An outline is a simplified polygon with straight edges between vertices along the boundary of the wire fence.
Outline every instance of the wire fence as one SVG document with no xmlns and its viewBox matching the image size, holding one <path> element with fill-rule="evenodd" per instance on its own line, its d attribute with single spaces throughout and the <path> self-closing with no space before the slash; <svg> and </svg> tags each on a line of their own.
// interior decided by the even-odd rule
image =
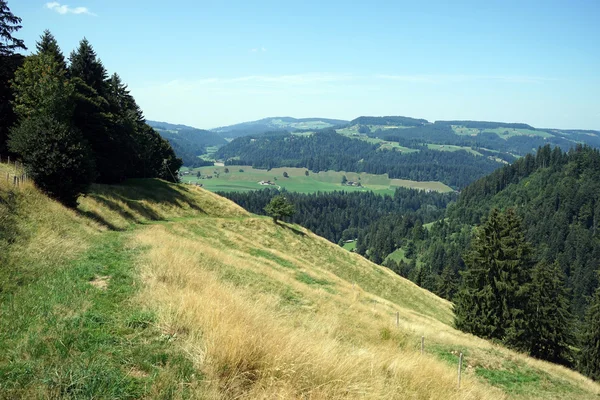
<svg viewBox="0 0 600 400">
<path fill-rule="evenodd" d="M 27 173 L 25 169 L 23 164 L 19 160 L 6 156 L 0 155 L 0 163 L 6 166 L 0 176 L 0 183 L 3 185 L 10 186 L 18 188 L 23 186 L 27 183 L 30 182 L 30 178 Z"/>
</svg>

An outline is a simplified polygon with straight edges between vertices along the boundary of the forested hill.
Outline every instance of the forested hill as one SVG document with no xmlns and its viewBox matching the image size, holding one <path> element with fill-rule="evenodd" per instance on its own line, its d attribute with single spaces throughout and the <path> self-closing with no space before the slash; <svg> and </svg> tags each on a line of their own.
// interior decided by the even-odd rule
<svg viewBox="0 0 600 400">
<path fill-rule="evenodd" d="M 463 187 L 474 180 L 493 171 L 501 165 L 498 161 L 479 155 L 470 154 L 465 151 L 447 152 L 431 150 L 426 147 L 421 146 L 419 151 L 405 153 L 390 149 L 382 149 L 379 144 L 350 138 L 339 134 L 333 129 L 319 131 L 309 136 L 300 136 L 283 132 L 238 138 L 220 149 L 215 155 L 219 158 L 225 160 L 226 165 L 252 165 L 253 167 L 266 169 L 283 166 L 308 168 L 313 171 L 338 170 L 379 174 L 388 174 L 390 178 L 397 178 L 421 181 L 439 181 L 454 187 Z"/>
<path fill-rule="evenodd" d="M 566 279 L 566 286 L 570 291 L 572 311 L 580 320 L 584 316 L 590 297 L 598 286 L 598 273 L 600 266 L 600 151 L 581 145 L 567 152 L 547 146 L 540 149 L 536 155 L 529 155 L 473 183 L 463 190 L 456 204 L 449 206 L 444 219 L 432 225 L 424 237 L 404 236 L 400 248 L 416 246 L 418 256 L 411 265 L 409 260 L 401 260 L 398 266 L 393 260 L 387 260 L 388 265 L 425 287 L 447 298 L 452 298 L 460 283 L 460 271 L 465 269 L 464 255 L 472 240 L 472 227 L 484 222 L 493 208 L 503 209 L 514 208 L 518 217 L 523 220 L 525 239 L 531 243 L 535 260 L 558 264 Z M 359 238 L 357 250 L 367 256 L 380 253 L 380 245 L 374 235 L 367 234 Z M 385 229 L 381 225 L 374 231 Z"/>
<path fill-rule="evenodd" d="M 583 316 L 589 299 L 598 285 L 598 273 L 600 266 L 600 151 L 591 148 L 579 147 L 566 153 L 546 147 L 539 150 L 537 155 L 523 158 L 510 167 L 506 167 L 472 185 L 464 191 L 455 207 L 448 211 L 448 217 L 458 222 L 467 224 L 479 221 L 494 207 L 502 209 L 513 207 L 521 218 L 526 229 L 526 237 L 533 245 L 536 259 L 557 262 L 567 278 L 567 285 L 572 291 L 573 309 L 577 315 Z"/>
<path fill-rule="evenodd" d="M 289 117 L 271 117 L 255 121 L 246 122 L 229 126 L 215 128 L 210 130 L 226 138 L 233 138 L 262 133 L 270 131 L 282 131 L 291 132 L 299 130 L 311 130 L 328 128 L 349 123 L 346 121 L 337 119 L 321 118 L 300 118 L 300 119 Z"/>
<path fill-rule="evenodd" d="M 402 248 L 410 242 L 416 243 L 420 254 L 418 261 L 424 270 L 412 271 L 407 266 L 400 269 L 427 288 L 450 298 L 456 288 L 445 287 L 452 281 L 458 284 L 460 271 L 464 268 L 463 254 L 471 239 L 471 227 L 484 222 L 493 208 L 505 209 L 514 208 L 526 227 L 525 238 L 533 244 L 534 255 L 537 260 L 557 261 L 567 277 L 568 288 L 572 289 L 573 308 L 577 315 L 583 316 L 588 298 L 598 285 L 597 272 L 600 268 L 600 151 L 589 147 L 579 146 L 567 152 L 546 145 L 534 155 L 528 155 L 471 184 L 462 191 L 456 204 L 449 207 L 443 220 L 432 225 L 426 238 L 404 237 Z M 359 239 L 358 250 L 366 255 L 380 253 L 377 241 L 367 235 Z M 442 274 L 451 275 L 453 279 L 441 279 Z"/>
</svg>

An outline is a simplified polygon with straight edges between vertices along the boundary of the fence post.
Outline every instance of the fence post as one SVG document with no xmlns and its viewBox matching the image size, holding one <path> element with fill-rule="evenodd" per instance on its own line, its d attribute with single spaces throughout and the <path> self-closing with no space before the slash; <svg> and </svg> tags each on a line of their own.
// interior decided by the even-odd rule
<svg viewBox="0 0 600 400">
<path fill-rule="evenodd" d="M 17 184 L 17 178 L 15 175 L 13 178 L 13 185 L 16 186 Z"/>
<path fill-rule="evenodd" d="M 462 361 L 463 363 L 463 353 L 461 352 L 459 356 L 458 371 L 458 389 L 460 389 L 461 383 Z"/>
<path fill-rule="evenodd" d="M 421 355 L 425 354 L 424 353 L 424 336 L 422 336 L 421 339 Z"/>
<path fill-rule="evenodd" d="M 396 315 L 396 326 L 398 329 L 399 325 L 399 313 L 397 310 Z"/>
</svg>

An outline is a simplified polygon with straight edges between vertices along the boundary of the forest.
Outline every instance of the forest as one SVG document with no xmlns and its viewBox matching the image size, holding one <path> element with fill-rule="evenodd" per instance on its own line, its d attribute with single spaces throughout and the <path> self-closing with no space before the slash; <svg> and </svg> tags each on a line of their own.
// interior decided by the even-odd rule
<svg viewBox="0 0 600 400">
<path fill-rule="evenodd" d="M 388 174 L 390 178 L 408 179 L 422 181 L 440 181 L 455 188 L 460 188 L 498 168 L 501 164 L 486 157 L 476 156 L 465 151 L 443 152 L 423 148 L 418 152 L 405 154 L 392 150 L 380 150 L 378 145 L 346 137 L 338 134 L 332 129 L 326 129 L 309 136 L 299 136 L 281 132 L 237 138 L 216 153 L 216 157 L 226 160 L 225 165 L 251 165 L 256 168 L 268 169 L 285 166 L 307 168 L 315 172 L 329 170 Z"/>
<path fill-rule="evenodd" d="M 109 74 L 89 42 L 84 38 L 66 60 L 52 32 L 45 30 L 36 45 L 35 53 L 25 57 L 16 52 L 27 50 L 23 41 L 13 36 L 21 27 L 21 19 L 13 15 L 2 1 L 2 41 L 0 45 L 0 156 L 12 156 L 21 160 L 28 174 L 39 188 L 66 205 L 75 206 L 79 194 L 84 193 L 92 182 L 117 183 L 129 178 L 149 178 L 156 177 L 171 181 L 177 181 L 177 173 L 182 163 L 168 142 L 146 123 L 142 111 L 117 73 Z"/>
</svg>

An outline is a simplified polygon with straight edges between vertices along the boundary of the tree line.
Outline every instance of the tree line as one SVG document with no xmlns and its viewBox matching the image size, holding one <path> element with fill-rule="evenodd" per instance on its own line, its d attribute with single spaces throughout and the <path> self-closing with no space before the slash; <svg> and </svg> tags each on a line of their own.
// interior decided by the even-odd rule
<svg viewBox="0 0 600 400">
<path fill-rule="evenodd" d="M 377 194 L 372 192 L 349 192 L 341 191 L 307 194 L 269 189 L 244 192 L 224 192 L 219 194 L 230 199 L 249 211 L 258 214 L 265 214 L 264 209 L 271 199 L 280 194 L 285 194 L 285 198 L 294 205 L 296 213 L 290 217 L 290 221 L 301 225 L 334 243 L 342 244 L 346 241 L 359 238 L 363 232 L 368 231 L 380 221 L 401 221 L 395 227 L 403 232 L 414 229 L 422 229 L 422 225 L 442 217 L 448 204 L 456 199 L 456 194 L 452 193 L 445 194 L 404 188 L 397 188 L 393 196 Z M 398 247 L 396 240 L 399 235 L 387 235 L 386 240 L 390 240 Z"/>
<path fill-rule="evenodd" d="M 177 181 L 177 172 L 183 163 L 176 156 L 168 141 L 164 139 L 146 123 L 143 114 L 127 87 L 116 73 L 109 75 L 88 40 L 84 38 L 66 60 L 54 36 L 47 29 L 41 36 L 34 53 L 26 57 L 15 54 L 19 50 L 26 50 L 24 43 L 11 35 L 19 29 L 21 20 L 10 12 L 4 0 L 0 2 L 1 29 L 10 35 L 3 35 L 4 43 L 0 48 L 1 94 L 0 114 L 4 117 L 0 122 L 0 153 L 10 152 L 21 158 L 29 174 L 40 189 L 68 206 L 75 206 L 79 193 L 84 193 L 92 182 L 117 183 L 129 178 L 159 178 L 172 181 Z"/>
</svg>

